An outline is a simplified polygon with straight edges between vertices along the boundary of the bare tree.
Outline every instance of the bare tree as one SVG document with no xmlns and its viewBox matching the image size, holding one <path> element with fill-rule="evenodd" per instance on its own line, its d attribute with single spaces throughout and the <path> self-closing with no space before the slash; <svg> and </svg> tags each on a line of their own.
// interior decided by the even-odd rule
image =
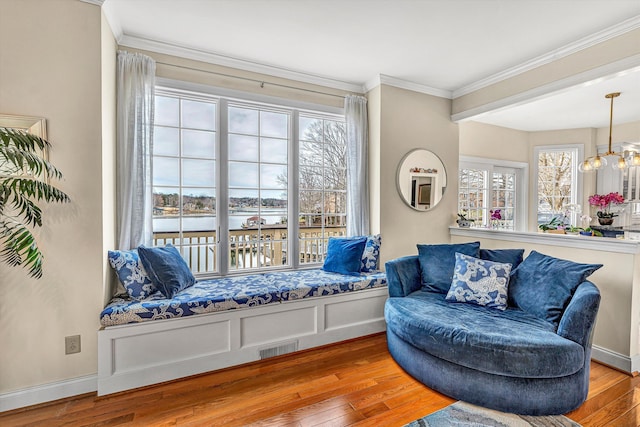
<svg viewBox="0 0 640 427">
<path fill-rule="evenodd" d="M 300 193 L 299 204 L 301 213 L 312 213 L 329 212 L 342 213 L 346 211 L 346 198 L 343 193 L 346 189 L 346 125 L 342 122 L 318 119 L 312 122 L 305 132 L 300 141 L 300 152 L 299 183 Z M 281 174 L 278 178 L 278 182 L 286 186 L 287 182 L 287 177 Z M 325 199 L 322 198 L 322 190 L 325 190 Z"/>
<path fill-rule="evenodd" d="M 561 212 L 564 208 L 571 200 L 571 189 L 572 157 L 570 152 L 558 151 L 552 152 L 544 152 L 540 153 L 538 161 L 538 204 L 548 204 L 552 212 Z"/>
</svg>

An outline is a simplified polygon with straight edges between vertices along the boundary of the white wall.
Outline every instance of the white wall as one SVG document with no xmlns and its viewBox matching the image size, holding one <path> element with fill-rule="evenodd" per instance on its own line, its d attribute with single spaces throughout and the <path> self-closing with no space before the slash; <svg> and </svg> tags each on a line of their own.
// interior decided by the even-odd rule
<svg viewBox="0 0 640 427">
<path fill-rule="evenodd" d="M 101 35 L 102 43 L 102 100 L 102 199 L 103 209 L 102 214 L 103 254 L 116 247 L 116 182 L 115 178 L 116 174 L 116 79 L 117 45 L 110 27 L 103 12 L 102 17 L 102 31 Z M 103 256 L 103 305 L 107 304 L 114 293 L 117 282 L 115 274 L 108 264 L 107 257 Z"/>
<path fill-rule="evenodd" d="M 369 179 L 370 205 L 370 232 L 376 234 L 380 232 L 381 184 L 381 117 L 381 86 L 378 86 L 367 93 L 368 103 L 369 143 Z"/>
<path fill-rule="evenodd" d="M 110 138 L 109 133 L 102 133 L 103 109 L 110 108 L 110 103 L 102 103 L 102 83 L 102 15 L 99 7 L 74 0 L 43 1 L 3 0 L 0 4 L 0 113 L 46 117 L 49 139 L 53 146 L 49 158 L 65 175 L 59 187 L 71 197 L 71 204 L 47 206 L 44 210 L 44 225 L 38 235 L 40 245 L 45 257 L 44 274 L 40 281 L 29 278 L 25 270 L 0 264 L 0 394 L 33 386 L 95 374 L 97 368 L 97 342 L 98 316 L 103 306 L 103 290 L 106 265 L 104 247 L 109 243 L 103 234 L 103 215 L 112 208 L 104 205 L 103 172 L 102 168 L 103 138 Z M 64 336 L 81 334 L 82 352 L 71 355 L 64 355 Z"/>
<path fill-rule="evenodd" d="M 450 100 L 385 85 L 381 85 L 380 90 L 379 102 L 380 110 L 380 138 L 379 142 L 380 154 L 380 180 L 379 193 L 373 193 L 372 197 L 380 207 L 380 230 L 383 241 L 381 252 L 381 262 L 401 256 L 417 253 L 416 243 L 448 243 L 450 239 L 448 227 L 455 219 L 457 200 L 458 172 L 458 126 L 450 121 Z M 399 194 L 396 185 L 396 175 L 398 166 L 405 154 L 415 148 L 423 148 L 431 151 L 441 159 L 445 166 L 447 175 L 447 188 L 439 204 L 431 210 L 425 212 L 415 211 L 404 203 Z"/>
<path fill-rule="evenodd" d="M 496 159 L 529 163 L 529 137 L 528 132 L 471 121 L 467 121 L 459 124 L 460 132 L 460 155 Z"/>
<path fill-rule="evenodd" d="M 622 124 L 614 124 L 612 128 L 612 145 L 615 151 L 615 143 L 632 142 L 640 143 L 640 120 Z M 609 127 L 603 127 L 596 130 L 596 139 L 595 144 L 600 147 L 608 147 L 609 131 Z M 640 117 L 640 106 L 638 106 L 638 114 Z M 615 111 L 614 113 L 614 119 L 615 117 Z"/>
</svg>

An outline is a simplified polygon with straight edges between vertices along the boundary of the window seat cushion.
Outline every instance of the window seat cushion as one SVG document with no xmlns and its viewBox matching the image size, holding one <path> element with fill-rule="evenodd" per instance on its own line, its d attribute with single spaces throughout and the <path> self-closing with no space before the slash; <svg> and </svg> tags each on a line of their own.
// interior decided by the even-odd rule
<svg viewBox="0 0 640 427">
<path fill-rule="evenodd" d="M 116 297 L 105 307 L 100 316 L 101 326 L 107 326 L 189 316 L 199 314 L 252 307 L 312 297 L 325 296 L 366 289 L 386 286 L 386 273 L 362 274 L 358 276 L 327 272 L 320 269 L 303 270 L 257 274 L 210 279 L 197 282 L 192 286 L 177 293 L 170 299 L 165 298 L 159 291 L 142 300 L 136 300 Z"/>
</svg>

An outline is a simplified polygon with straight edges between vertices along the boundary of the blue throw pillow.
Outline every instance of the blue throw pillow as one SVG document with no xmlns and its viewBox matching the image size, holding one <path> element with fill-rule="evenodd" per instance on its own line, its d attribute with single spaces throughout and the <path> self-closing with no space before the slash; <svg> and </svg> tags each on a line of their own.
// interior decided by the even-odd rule
<svg viewBox="0 0 640 427">
<path fill-rule="evenodd" d="M 507 310 L 509 277 L 512 267 L 511 263 L 503 263 L 484 260 L 459 253 L 455 253 L 456 258 L 453 281 L 445 299 L 454 302 L 464 302 L 501 310 Z"/>
<path fill-rule="evenodd" d="M 359 274 L 360 272 L 363 253 L 367 241 L 367 237 L 358 237 L 354 238 L 329 238 L 326 257 L 322 269 L 326 271 L 334 272 L 349 275 Z"/>
<path fill-rule="evenodd" d="M 137 250 L 122 251 L 116 250 L 112 251 L 108 251 L 108 260 L 111 266 L 115 271 L 120 281 L 131 298 L 137 300 L 141 300 L 146 298 L 157 291 L 144 268 L 140 260 Z"/>
<path fill-rule="evenodd" d="M 456 260 L 455 255 L 457 252 L 477 258 L 479 254 L 480 242 L 470 242 L 472 243 L 427 245 L 417 244 L 422 284 L 424 290 L 442 293 L 447 293 L 451 285 L 453 277 L 455 264 Z"/>
<path fill-rule="evenodd" d="M 381 242 L 381 238 L 380 233 L 376 235 L 368 236 L 361 260 L 361 266 L 360 271 L 364 273 L 371 273 L 379 271 L 380 250 Z"/>
<path fill-rule="evenodd" d="M 143 265 L 151 280 L 161 293 L 167 298 L 172 298 L 178 292 L 191 286 L 195 283 L 195 279 L 188 266 L 176 248 L 172 244 L 168 244 L 164 247 L 154 247 L 150 248 L 143 246 L 138 246 L 138 252 Z"/>
<path fill-rule="evenodd" d="M 523 261 L 524 249 L 482 249 L 482 247 L 479 251 L 479 255 L 481 259 L 495 262 L 506 263 L 512 264 L 512 271 L 516 269 L 520 264 Z"/>
<path fill-rule="evenodd" d="M 578 286 L 603 265 L 601 264 L 582 264 L 567 260 L 556 258 L 542 254 L 534 250 L 529 255 L 513 272 L 509 289 L 509 304 L 514 305 L 528 312 L 557 326 L 565 309 Z"/>
</svg>

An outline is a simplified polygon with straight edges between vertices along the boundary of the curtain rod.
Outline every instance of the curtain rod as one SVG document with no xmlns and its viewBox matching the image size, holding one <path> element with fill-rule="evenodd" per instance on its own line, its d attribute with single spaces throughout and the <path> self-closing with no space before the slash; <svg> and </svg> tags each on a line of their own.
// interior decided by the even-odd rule
<svg viewBox="0 0 640 427">
<path fill-rule="evenodd" d="M 180 65 L 174 64 L 158 61 L 156 61 L 156 64 L 160 64 L 172 67 L 175 67 L 195 71 L 227 77 L 258 83 L 259 83 L 261 88 L 264 88 L 265 84 L 273 86 L 302 91 L 329 96 L 345 99 L 345 96 L 309 89 L 302 88 L 293 86 L 270 82 L 263 80 L 256 79 L 218 72 Z"/>
</svg>

